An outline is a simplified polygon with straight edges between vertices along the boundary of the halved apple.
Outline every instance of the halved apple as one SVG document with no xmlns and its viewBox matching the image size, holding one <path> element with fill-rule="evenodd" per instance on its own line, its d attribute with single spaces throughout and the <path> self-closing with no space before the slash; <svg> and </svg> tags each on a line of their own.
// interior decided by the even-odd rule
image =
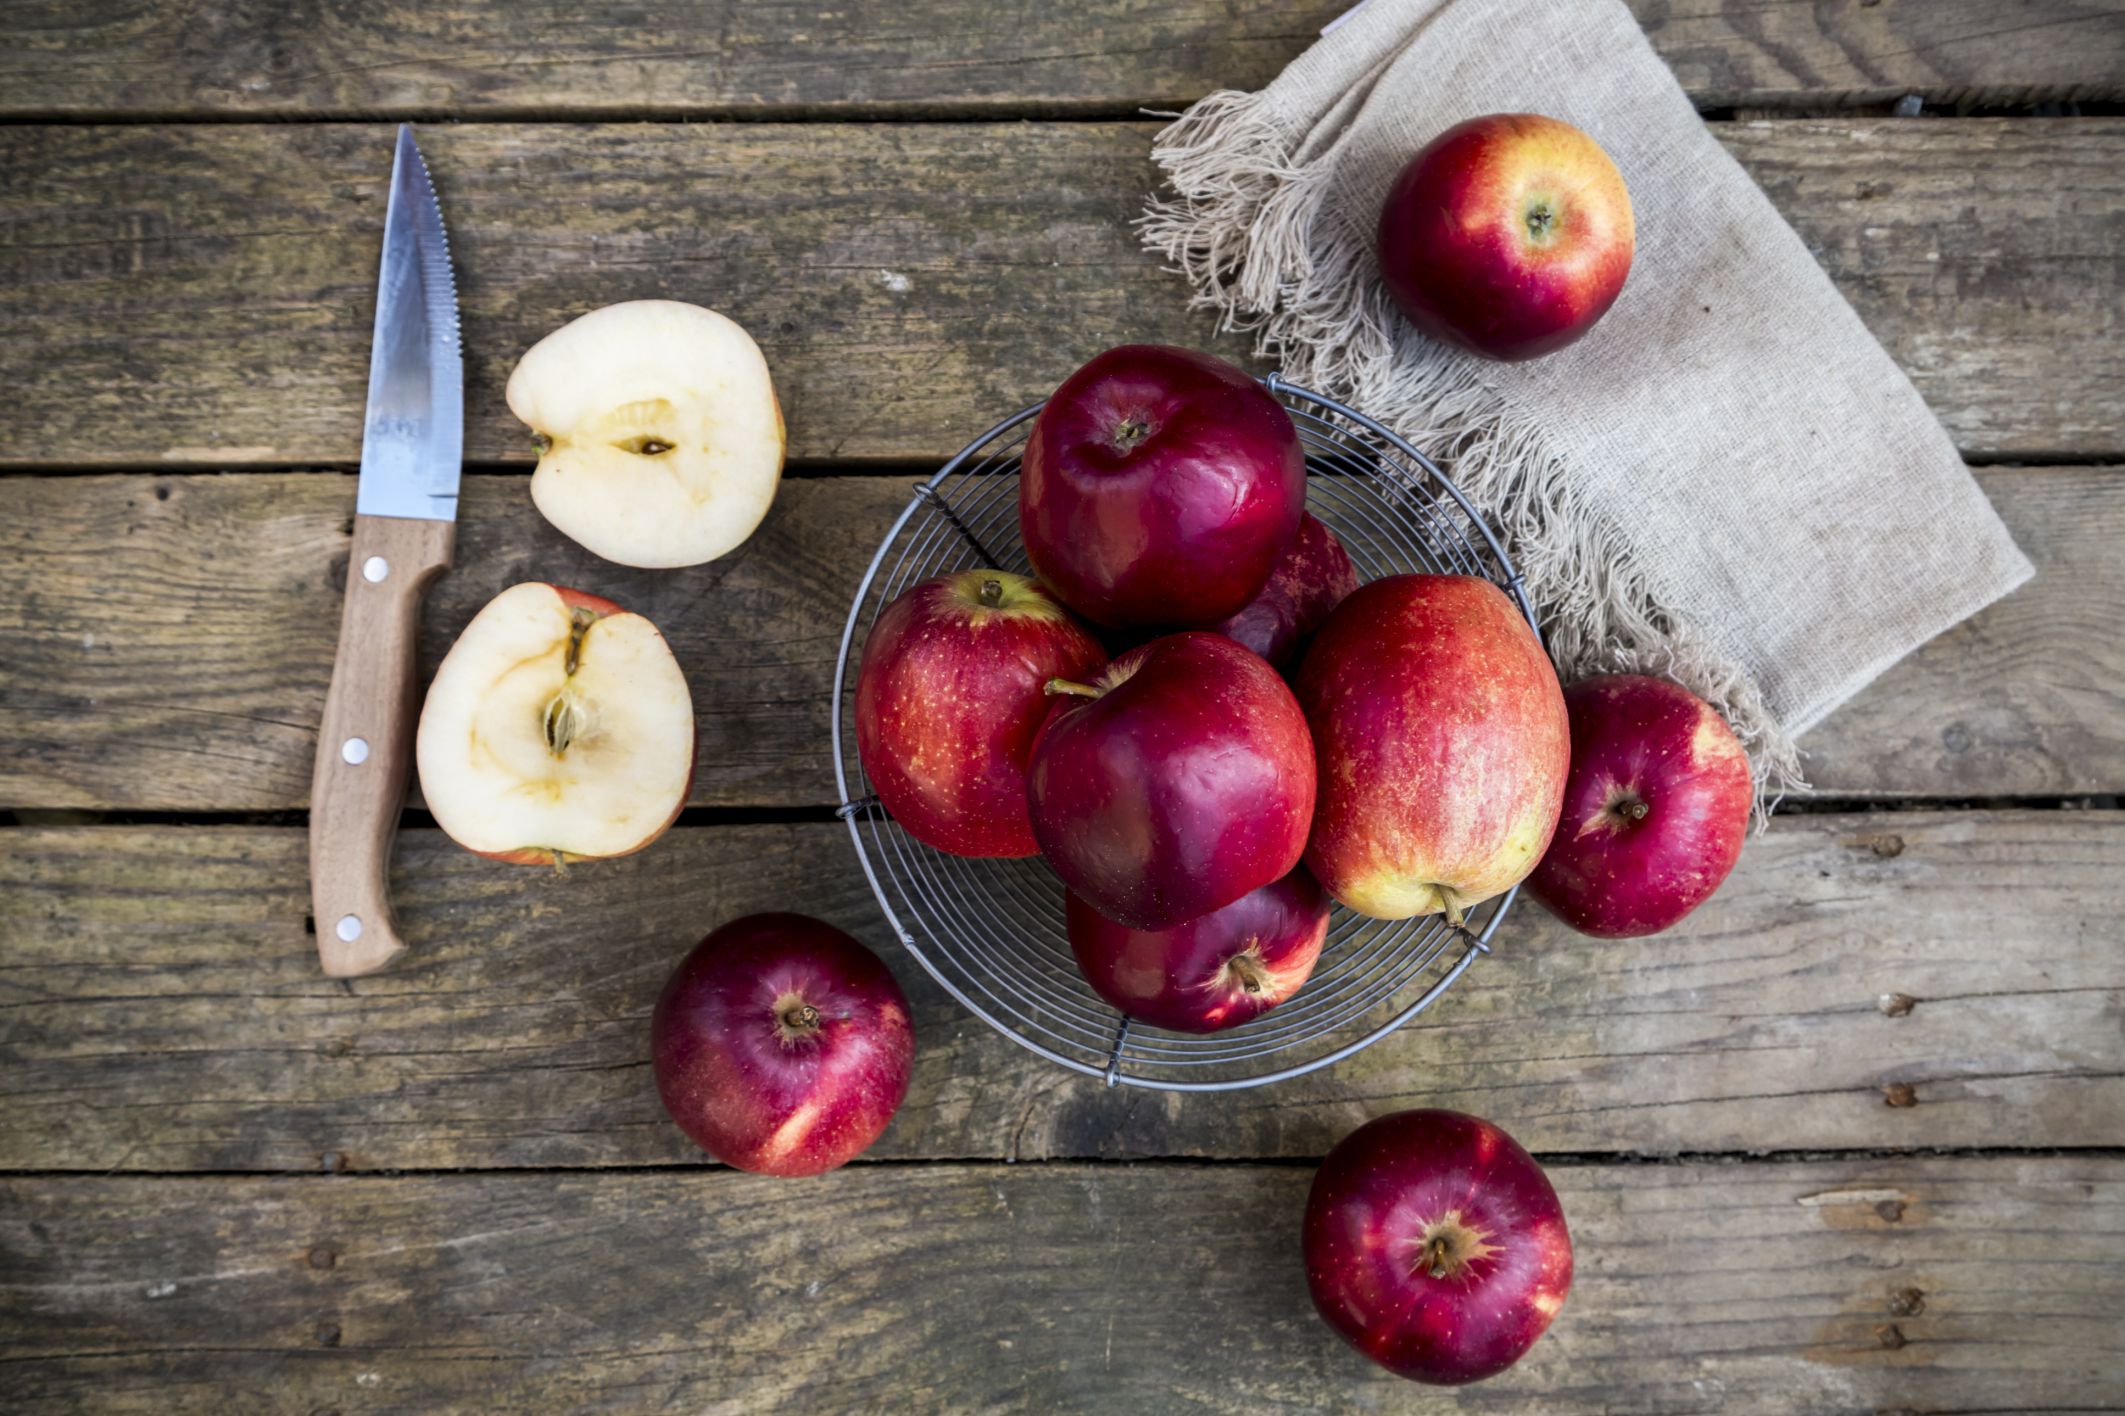
<svg viewBox="0 0 2125 1416">
<path fill-rule="evenodd" d="M 538 342 L 521 358 L 506 387 L 507 405 L 541 440 L 541 456 L 530 486 L 535 505 L 556 528 L 594 553 L 618 564 L 649 568 L 689 567 L 721 557 L 748 538 L 767 514 L 779 482 L 787 438 L 765 359 L 743 327 L 715 311 L 672 300 L 641 300 L 608 306 L 581 316 Z"/>
<path fill-rule="evenodd" d="M 504 590 L 474 617 L 445 656 L 426 698 L 417 733 L 416 754 L 422 794 L 441 829 L 469 851 L 513 863 L 544 864 L 628 854 L 649 845 L 670 826 L 687 799 L 695 758 L 695 726 L 688 685 L 664 638 L 650 621 L 603 598 L 533 581 Z"/>
</svg>

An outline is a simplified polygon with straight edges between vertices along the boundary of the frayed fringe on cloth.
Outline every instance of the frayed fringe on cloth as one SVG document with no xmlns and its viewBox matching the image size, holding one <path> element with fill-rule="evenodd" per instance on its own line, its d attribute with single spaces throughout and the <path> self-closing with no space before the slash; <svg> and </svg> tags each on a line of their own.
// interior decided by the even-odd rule
<svg viewBox="0 0 2125 1416">
<path fill-rule="evenodd" d="M 1222 329 L 1255 333 L 1257 354 L 1277 362 L 1287 380 L 1348 402 L 1426 450 L 1495 521 L 1527 588 L 1560 671 L 1567 681 L 1603 671 L 1668 676 L 1704 698 L 1727 718 L 1751 756 L 1759 824 L 1782 795 L 1805 792 L 1797 746 L 1742 666 L 1659 602 L 1614 524 L 1575 492 L 1566 457 L 1540 425 L 1485 388 L 1477 361 L 1414 333 L 1394 309 L 1374 273 L 1370 238 L 1322 201 L 1329 163 L 1296 164 L 1262 94 L 1223 90 L 1204 98 L 1159 134 L 1152 151 L 1175 195 L 1151 202 L 1138 224 L 1144 246 L 1166 258 L 1192 284 L 1191 306 L 1217 310 Z"/>
</svg>

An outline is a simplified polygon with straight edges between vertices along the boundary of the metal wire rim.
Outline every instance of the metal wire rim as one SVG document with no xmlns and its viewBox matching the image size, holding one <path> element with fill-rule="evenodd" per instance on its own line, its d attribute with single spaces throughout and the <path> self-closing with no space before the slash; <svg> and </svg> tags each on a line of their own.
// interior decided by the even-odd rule
<svg viewBox="0 0 2125 1416">
<path fill-rule="evenodd" d="M 892 823 L 867 788 L 850 725 L 859 634 L 885 605 L 917 581 L 978 565 L 1031 573 L 1018 535 L 1016 466 L 1037 403 L 993 425 L 920 484 L 879 545 L 852 600 L 837 654 L 831 738 L 840 808 L 864 875 L 899 941 L 948 994 L 982 1022 L 1048 1061 L 1107 1082 L 1171 1091 L 1222 1091 L 1285 1080 L 1331 1065 L 1385 1037 L 1431 1005 L 1489 948 L 1517 890 L 1480 905 L 1460 929 L 1437 918 L 1375 922 L 1338 906 L 1314 977 L 1291 1000 L 1240 1027 L 1205 1035 L 1171 1033 L 1139 1025 L 1110 1008 L 1080 978 L 1061 926 L 1062 886 L 1040 861 L 965 860 L 922 845 Z M 1341 539 L 1364 580 L 1407 570 L 1485 575 L 1509 591 L 1532 627 L 1536 624 L 1522 579 L 1484 518 L 1431 461 L 1404 439 L 1356 409 L 1273 376 L 1262 382 L 1292 415 L 1307 457 L 1309 509 Z"/>
</svg>

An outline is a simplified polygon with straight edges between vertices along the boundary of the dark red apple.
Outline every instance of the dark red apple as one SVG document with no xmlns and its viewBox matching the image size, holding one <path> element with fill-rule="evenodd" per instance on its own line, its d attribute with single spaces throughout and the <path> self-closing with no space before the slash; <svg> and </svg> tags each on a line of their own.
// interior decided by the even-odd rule
<svg viewBox="0 0 2125 1416">
<path fill-rule="evenodd" d="M 1558 831 L 1528 883 L 1529 890 L 1560 918 L 1582 932 L 1604 938 L 1655 934 L 1676 923 L 1716 891 L 1730 872 L 1741 850 L 1753 808 L 1753 785 L 1746 754 L 1728 724 L 1711 706 L 1674 682 L 1638 675 L 1607 675 L 1572 684 L 1564 693 L 1571 727 L 1571 762 Z"/>
<path fill-rule="evenodd" d="M 1573 1249 L 1557 1195 L 1540 1166 L 1503 1130 L 1472 1116 L 1446 1110 L 1410 1110 L 1372 1120 L 1336 1144 L 1316 1175 L 1306 1206 L 1302 1244 L 1309 1288 L 1323 1318 L 1362 1353 L 1399 1376 L 1433 1384 L 1462 1384 L 1492 1377 L 1517 1361 L 1545 1332 L 1565 1301 L 1573 1275 Z"/>
<path fill-rule="evenodd" d="M 1411 159 L 1391 186 L 1379 219 L 1379 267 L 1389 294 L 1419 331 L 1489 358 L 1517 361 L 1552 352 L 1581 338 L 1610 307 L 1625 284 L 1635 249 L 1633 210 L 1621 174 L 1605 151 L 1586 133 L 1559 120 L 1532 114 L 1500 114 L 1468 120 L 1446 131 Z"/>
<path fill-rule="evenodd" d="M 1404 575 L 1374 580 L 1347 597 L 1318 632 L 1294 683 L 1314 736 L 1320 791 L 1307 863 L 1330 894 L 1359 913 L 1388 919 L 1442 912 L 1457 925 L 1467 909 L 1514 886 L 1536 866 L 1556 826 L 1569 762 L 1569 729 L 1562 695 L 1551 662 L 1516 604 L 1490 581 L 1466 576 Z"/>
<path fill-rule="evenodd" d="M 1021 576 L 993 570 L 971 570 L 918 583 L 881 612 L 866 641 L 857 681 L 855 720 L 857 745 L 865 773 L 885 809 L 909 834 L 938 849 L 969 857 L 1025 857 L 1037 853 L 1026 803 L 1025 771 L 1034 739 L 1050 707 L 1043 688 L 1051 678 L 1083 679 L 1107 662 L 1104 650 L 1043 587 Z"/>
<path fill-rule="evenodd" d="M 1050 683 L 1059 700 L 1034 746 L 1027 782 L 1033 829 L 1045 857 L 1068 886 L 1111 920 L 1142 929 L 1164 929 L 1218 909 L 1291 871 L 1303 852 L 1316 797 L 1313 752 L 1303 716 L 1288 687 L 1261 657 L 1217 634 L 1191 631 L 1154 640 L 1119 657 L 1092 684 Z"/>
<path fill-rule="evenodd" d="M 1303 514 L 1297 534 L 1276 561 L 1262 589 L 1239 611 L 1210 627 L 1261 655 L 1282 673 L 1292 667 L 1306 641 L 1342 599 L 1358 587 L 1358 577 L 1342 544 L 1324 524 L 1309 513 Z"/>
<path fill-rule="evenodd" d="M 1222 908 L 1164 930 L 1139 930 L 1107 919 L 1073 891 L 1066 897 L 1066 928 L 1080 970 L 1097 994 L 1137 1021 L 1176 1031 L 1206 1033 L 1239 1025 L 1287 1000 L 1307 981 L 1322 950 L 1330 920 L 1330 901 L 1302 866 L 1277 881 L 1258 888 Z"/>
<path fill-rule="evenodd" d="M 745 1170 L 780 1176 L 811 1176 L 840 1166 L 873 1143 L 896 1113 L 908 1089 L 915 1040 L 905 998 L 887 967 L 862 944 L 830 925 L 803 915 L 772 912 L 739 918 L 707 935 L 678 965 L 656 1003 L 652 1021 L 653 1068 L 660 1099 L 676 1125 L 715 1159 Z"/>
<path fill-rule="evenodd" d="M 1168 346 L 1129 345 L 1100 353 L 1059 386 L 1038 415 L 1021 459 L 1020 514 L 1022 537 L 1035 572 L 1072 608 L 1104 626 L 1207 626 L 1237 611 L 1262 588 L 1276 559 L 1296 532 L 1304 504 L 1304 458 L 1296 431 L 1283 406 L 1243 370 L 1208 355 Z"/>
</svg>

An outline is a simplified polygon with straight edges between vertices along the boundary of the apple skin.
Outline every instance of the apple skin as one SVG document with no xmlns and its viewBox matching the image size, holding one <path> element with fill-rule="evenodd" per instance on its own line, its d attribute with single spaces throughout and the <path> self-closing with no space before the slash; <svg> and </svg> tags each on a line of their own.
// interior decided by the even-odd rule
<svg viewBox="0 0 2125 1416">
<path fill-rule="evenodd" d="M 1306 641 L 1339 603 L 1358 587 L 1358 578 L 1346 550 L 1326 525 L 1308 512 L 1302 516 L 1298 532 L 1275 563 L 1262 589 L 1240 610 L 1209 628 L 1258 653 L 1281 673 L 1291 669 Z"/>
<path fill-rule="evenodd" d="M 1729 875 L 1741 851 L 1753 809 L 1753 786 L 1746 753 L 1725 720 L 1710 705 L 1675 683 L 1653 677 L 1618 674 L 1583 680 L 1564 689 L 1571 730 L 1571 764 L 1558 831 L 1528 883 L 1529 892 L 1573 928 L 1593 936 L 1615 938 L 1651 935 L 1672 926 L 1714 893 Z"/>
<path fill-rule="evenodd" d="M 1410 1110 L 1374 1119 L 1339 1142 L 1322 1163 L 1307 1199 L 1301 1240 L 1309 1288 L 1322 1318 L 1358 1350 L 1396 1375 L 1431 1384 L 1464 1384 L 1493 1376 L 1515 1363 L 1545 1332 L 1567 1297 L 1573 1274 L 1572 1247 L 1561 1206 L 1544 1172 L 1522 1147 L 1498 1127 L 1472 1116 L 1445 1110 Z"/>
<path fill-rule="evenodd" d="M 917 839 L 940 850 L 967 857 L 1026 857 L 1037 853 L 1027 804 L 1026 769 L 1033 742 L 1051 706 L 1043 689 L 1048 680 L 1088 678 L 1108 661 L 1105 651 L 1042 586 L 1017 575 L 978 569 L 927 580 L 902 593 L 879 615 L 866 640 L 857 682 L 855 718 L 858 752 L 871 786 L 892 818 Z"/>
<path fill-rule="evenodd" d="M 1318 632 L 1294 683 L 1314 736 L 1320 793 L 1306 862 L 1333 897 L 1362 914 L 1387 920 L 1443 912 L 1455 924 L 1467 909 L 1518 884 L 1538 863 L 1556 828 L 1569 761 L 1569 729 L 1563 697 L 1551 662 L 1515 603 L 1490 581 L 1468 576 L 1404 575 L 1374 580 L 1347 597 Z"/>
<path fill-rule="evenodd" d="M 1034 835 L 1055 873 L 1103 916 L 1136 929 L 1164 929 L 1220 908 L 1293 870 L 1303 850 L 1315 804 L 1314 754 L 1304 718 L 1288 686 L 1260 657 L 1218 634 L 1187 632 L 1158 638 L 1119 657 L 1091 684 L 1060 695 L 1034 746 L 1027 781 Z"/>
<path fill-rule="evenodd" d="M 1583 131 L 1558 120 L 1532 114 L 1498 114 L 1469 120 L 1445 131 L 1409 161 L 1388 190 L 1378 228 L 1379 265 L 1386 289 L 1407 318 L 1423 333 L 1488 358 L 1516 362 L 1552 352 L 1581 338 L 1612 305 L 1626 282 L 1635 249 L 1634 216 L 1623 178 L 1605 151 Z"/>
<path fill-rule="evenodd" d="M 1308 980 L 1323 947 L 1330 921 L 1330 901 L 1302 865 L 1280 879 L 1256 889 L 1220 909 L 1164 930 L 1138 930 L 1105 918 L 1073 891 L 1066 898 L 1066 928 L 1078 966 L 1093 990 L 1120 1011 L 1141 1022 L 1175 1031 L 1203 1034 L 1237 1026 L 1289 999 Z"/>
<path fill-rule="evenodd" d="M 1102 352 L 1063 382 L 1037 416 L 1022 457 L 1020 531 L 1034 570 L 1069 607 L 1106 628 L 1207 626 L 1237 611 L 1263 587 L 1278 556 L 1296 533 L 1306 497 L 1304 456 L 1292 421 L 1278 401 L 1243 370 L 1208 355 L 1169 346 L 1129 345 Z"/>
<path fill-rule="evenodd" d="M 907 1000 L 879 957 L 844 932 L 806 915 L 767 912 L 737 919 L 708 934 L 676 967 L 655 1005 L 652 1021 L 653 1070 L 660 1099 L 674 1123 L 713 1158 L 741 1169 L 777 1176 L 810 1176 L 836 1168 L 867 1148 L 889 1124 L 909 1089 L 914 1040 Z"/>
</svg>

